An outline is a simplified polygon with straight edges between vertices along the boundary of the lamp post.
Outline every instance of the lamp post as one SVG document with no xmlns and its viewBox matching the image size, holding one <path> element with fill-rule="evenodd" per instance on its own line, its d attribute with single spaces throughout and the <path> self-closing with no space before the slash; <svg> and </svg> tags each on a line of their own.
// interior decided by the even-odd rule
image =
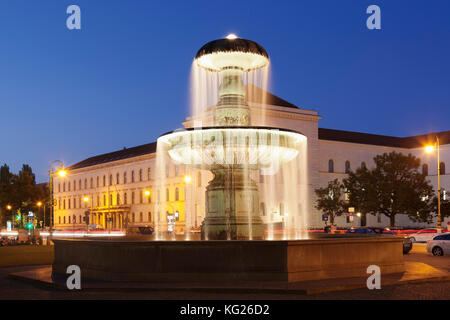
<svg viewBox="0 0 450 320">
<path fill-rule="evenodd" d="M 6 204 L 6 208 L 9 212 L 11 216 L 11 226 L 13 229 L 14 225 L 14 214 L 12 212 L 12 206 L 8 204 L 7 206 Z"/>
<path fill-rule="evenodd" d="M 55 160 L 50 163 L 49 174 L 49 181 L 50 201 L 50 234 L 51 236 L 53 226 L 54 214 L 54 205 L 55 207 L 54 199 L 53 178 L 55 173 L 57 173 L 59 177 L 63 178 L 67 176 L 67 172 L 63 167 L 63 162 L 60 160 Z M 57 171 L 53 171 L 53 165 L 57 163 L 61 164 L 60 165 L 60 167 Z"/>
<path fill-rule="evenodd" d="M 435 136 L 435 140 L 434 145 L 429 145 L 425 147 L 426 152 L 431 153 L 433 152 L 436 147 L 437 153 L 437 168 L 438 188 L 438 209 L 437 224 L 437 228 L 439 232 L 442 228 L 441 213 L 440 199 L 441 195 L 440 178 L 440 144 L 438 136 Z"/>
<path fill-rule="evenodd" d="M 37 204 L 38 207 L 38 212 L 39 218 L 41 216 L 40 209 L 42 205 L 42 203 L 41 201 L 37 202 L 36 206 Z"/>
</svg>

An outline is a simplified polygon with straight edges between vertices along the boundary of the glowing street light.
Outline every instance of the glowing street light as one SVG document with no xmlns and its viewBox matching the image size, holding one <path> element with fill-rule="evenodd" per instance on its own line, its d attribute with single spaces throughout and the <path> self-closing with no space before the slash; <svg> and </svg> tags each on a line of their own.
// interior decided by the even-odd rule
<svg viewBox="0 0 450 320">
<path fill-rule="evenodd" d="M 191 183 L 192 179 L 190 175 L 185 175 L 184 178 L 184 182 L 188 184 Z"/>
<path fill-rule="evenodd" d="M 437 225 L 437 229 L 440 230 L 442 229 L 441 209 L 440 200 L 441 193 L 440 180 L 440 144 L 438 136 L 435 136 L 435 145 L 427 145 L 424 150 L 428 153 L 432 153 L 436 147 L 437 153 L 437 164 L 438 190 L 438 208 Z"/>
<path fill-rule="evenodd" d="M 57 171 L 58 176 L 62 178 L 66 177 L 67 175 L 67 170 L 61 169 Z"/>
<path fill-rule="evenodd" d="M 7 210 L 11 210 L 12 208 L 12 206 L 11 205 L 7 205 L 6 208 Z"/>
<path fill-rule="evenodd" d="M 148 197 L 150 196 L 151 192 L 149 190 L 145 190 L 144 193 L 145 196 Z"/>
<path fill-rule="evenodd" d="M 232 33 L 228 35 L 227 34 L 226 39 L 231 40 L 237 39 L 239 37 L 235 34 Z"/>
<path fill-rule="evenodd" d="M 37 202 L 37 206 L 40 207 L 42 206 L 42 202 L 38 201 L 40 202 Z"/>
</svg>

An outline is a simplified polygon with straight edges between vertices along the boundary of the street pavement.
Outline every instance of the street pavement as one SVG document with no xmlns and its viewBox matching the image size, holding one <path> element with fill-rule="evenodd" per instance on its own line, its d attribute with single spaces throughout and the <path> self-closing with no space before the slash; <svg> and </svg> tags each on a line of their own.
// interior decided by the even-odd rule
<svg viewBox="0 0 450 320">
<path fill-rule="evenodd" d="M 264 300 L 268 299 L 299 300 L 311 300 L 322 299 L 343 300 L 366 299 L 372 300 L 385 299 L 393 300 L 398 299 L 430 299 L 434 300 L 443 299 L 450 300 L 450 281 L 443 281 L 385 286 L 378 290 L 359 289 L 312 295 L 263 293 L 220 293 L 185 291 L 169 291 L 161 290 L 148 292 L 144 291 L 111 292 L 101 291 L 63 291 L 47 289 L 31 284 L 8 278 L 9 273 L 24 271 L 35 268 L 36 267 L 0 267 L 0 299 L 126 299 L 138 300 L 142 299 L 181 300 L 187 299 L 192 300 L 219 299 L 224 300 L 239 299 Z M 450 255 L 442 257 L 435 257 L 427 253 L 424 244 L 414 244 L 413 250 L 405 257 L 405 261 L 424 263 L 436 268 L 450 272 Z"/>
</svg>

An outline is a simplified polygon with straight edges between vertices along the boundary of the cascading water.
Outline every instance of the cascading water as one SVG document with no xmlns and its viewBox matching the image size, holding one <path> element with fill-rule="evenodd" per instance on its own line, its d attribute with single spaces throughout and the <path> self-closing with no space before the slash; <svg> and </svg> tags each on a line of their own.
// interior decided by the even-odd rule
<svg viewBox="0 0 450 320">
<path fill-rule="evenodd" d="M 166 167 L 170 161 L 184 165 L 191 174 L 199 170 L 212 172 L 212 177 L 206 189 L 205 217 L 202 223 L 202 238 L 206 240 L 263 239 L 295 239 L 307 237 L 305 231 L 307 212 L 309 208 L 306 154 L 307 143 L 306 137 L 294 131 L 276 128 L 267 116 L 268 107 L 267 100 L 269 72 L 269 59 L 265 50 L 253 41 L 236 38 L 214 40 L 201 48 L 194 59 L 191 74 L 191 115 L 187 123 L 188 130 L 181 130 L 161 136 L 158 140 L 157 156 L 158 190 L 164 190 L 166 183 Z M 192 211 L 197 210 L 196 204 L 192 205 L 196 186 L 192 186 L 191 192 L 186 192 L 186 202 L 192 202 L 186 209 L 185 220 L 186 231 L 192 224 Z M 160 235 L 165 226 L 159 213 L 155 232 Z M 157 201 L 158 212 L 165 212 L 166 206 L 159 197 Z"/>
</svg>

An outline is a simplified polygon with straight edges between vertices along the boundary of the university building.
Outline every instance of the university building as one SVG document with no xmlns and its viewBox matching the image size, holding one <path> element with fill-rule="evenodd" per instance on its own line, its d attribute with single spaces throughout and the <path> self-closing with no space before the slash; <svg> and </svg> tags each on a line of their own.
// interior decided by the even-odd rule
<svg viewBox="0 0 450 320">
<path fill-rule="evenodd" d="M 152 226 L 157 220 L 163 230 L 173 224 L 176 232 L 182 232 L 188 226 L 199 227 L 205 215 L 205 188 L 212 177 L 210 172 L 202 170 L 193 171 L 183 166 L 172 163 L 165 168 L 166 187 L 157 189 L 155 185 L 156 171 L 156 142 L 96 156 L 81 161 L 68 167 L 68 175 L 64 178 L 54 177 L 54 196 L 56 204 L 53 222 L 55 228 L 66 229 L 86 227 L 83 217 L 89 212 L 89 223 L 119 229 L 129 226 Z M 317 111 L 302 109 L 274 95 L 267 93 L 264 109 L 259 99 L 248 98 L 253 126 L 261 125 L 298 131 L 307 137 L 308 177 L 311 197 L 309 223 L 309 227 L 323 227 L 321 212 L 314 208 L 315 201 L 313 189 L 327 185 L 328 181 L 345 178 L 348 172 L 362 166 L 374 167 L 373 157 L 380 154 L 395 151 L 414 155 L 422 160 L 422 169 L 428 177 L 435 190 L 437 190 L 437 153 L 425 153 L 424 146 L 432 143 L 437 135 L 440 141 L 440 160 L 441 188 L 450 190 L 450 175 L 446 169 L 450 162 L 450 131 L 410 137 L 394 137 L 330 129 L 319 128 L 320 117 Z M 283 203 L 270 208 L 265 205 L 264 196 L 260 194 L 260 205 L 261 215 L 264 222 L 281 222 L 286 218 L 282 211 Z M 197 117 L 188 117 L 183 124 L 185 128 L 192 127 L 201 120 L 203 127 L 212 124 L 212 107 Z M 389 219 L 383 215 L 375 216 L 367 215 L 365 224 L 375 226 L 389 226 Z M 397 215 L 396 226 L 427 226 L 424 224 L 414 223 L 407 216 Z M 343 215 L 335 221 L 338 226 L 360 225 L 361 221 L 357 216 L 353 222 Z M 260 191 L 262 181 L 255 177 L 255 181 L 259 183 Z M 448 222 L 444 219 L 443 226 Z"/>
</svg>

